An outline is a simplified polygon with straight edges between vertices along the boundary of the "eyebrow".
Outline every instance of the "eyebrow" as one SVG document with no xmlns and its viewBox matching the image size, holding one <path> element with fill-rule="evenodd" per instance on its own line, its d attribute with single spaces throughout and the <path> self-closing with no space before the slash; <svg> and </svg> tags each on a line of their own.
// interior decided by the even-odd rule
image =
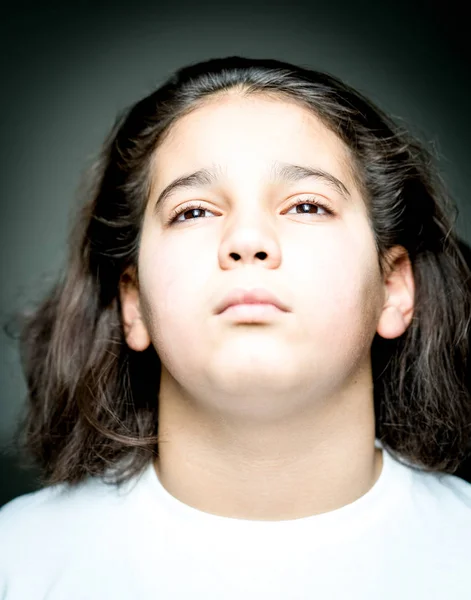
<svg viewBox="0 0 471 600">
<path fill-rule="evenodd" d="M 290 182 L 294 183 L 308 178 L 312 178 L 323 182 L 332 188 L 348 201 L 351 196 L 349 191 L 343 182 L 331 174 L 321 169 L 306 166 L 302 166 L 289 163 L 275 162 L 271 164 L 270 175 L 272 182 Z M 164 202 L 174 193 L 180 189 L 191 189 L 197 187 L 209 186 L 219 182 L 224 177 L 224 171 L 220 165 L 216 165 L 210 168 L 202 168 L 190 174 L 179 177 L 166 186 L 159 195 L 154 208 L 155 213 L 159 212 Z"/>
</svg>

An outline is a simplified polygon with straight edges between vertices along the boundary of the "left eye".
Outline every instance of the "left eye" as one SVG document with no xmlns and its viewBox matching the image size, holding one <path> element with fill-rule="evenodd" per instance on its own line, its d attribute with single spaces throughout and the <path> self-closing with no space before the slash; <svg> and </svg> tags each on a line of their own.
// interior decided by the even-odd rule
<svg viewBox="0 0 471 600">
<path fill-rule="evenodd" d="M 317 202 L 307 201 L 302 201 L 304 202 L 299 202 L 291 206 L 289 210 L 300 207 L 314 207 L 318 209 L 317 213 L 313 213 L 308 210 L 303 210 L 295 214 L 323 214 L 323 213 L 327 214 L 331 213 L 328 208 Z M 320 213 L 319 212 L 320 209 Z"/>
</svg>

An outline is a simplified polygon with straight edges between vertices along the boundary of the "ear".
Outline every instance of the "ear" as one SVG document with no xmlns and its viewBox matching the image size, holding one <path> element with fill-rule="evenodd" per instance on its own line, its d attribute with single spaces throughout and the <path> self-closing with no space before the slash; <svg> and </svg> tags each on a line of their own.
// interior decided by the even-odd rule
<svg viewBox="0 0 471 600">
<path fill-rule="evenodd" d="M 405 332 L 411 321 L 413 316 L 415 288 L 412 268 L 408 254 L 405 248 L 401 246 L 395 246 L 388 253 L 387 269 L 384 275 L 384 286 L 386 299 L 380 317 L 377 328 L 377 333 L 382 337 L 388 339 L 397 338 Z"/>
<path fill-rule="evenodd" d="M 143 351 L 150 345 L 151 339 L 142 317 L 140 302 L 139 287 L 136 274 L 134 267 L 129 267 L 121 276 L 119 284 L 119 289 L 124 330 L 126 341 L 129 347 L 136 351 Z"/>
</svg>

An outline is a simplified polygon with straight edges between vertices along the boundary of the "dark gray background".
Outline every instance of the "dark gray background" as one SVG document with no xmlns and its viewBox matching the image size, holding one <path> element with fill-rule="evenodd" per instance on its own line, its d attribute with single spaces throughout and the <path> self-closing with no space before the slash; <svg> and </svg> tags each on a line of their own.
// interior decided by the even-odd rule
<svg viewBox="0 0 471 600">
<path fill-rule="evenodd" d="M 419 136 L 434 143 L 442 158 L 442 171 L 459 207 L 458 232 L 465 241 L 471 243 L 471 204 L 468 199 L 470 150 L 469 96 L 471 91 L 470 60 L 464 8 L 458 9 L 458 3 L 357 1 L 353 2 L 300 2 L 296 0 L 280 6 L 255 1 L 243 3 L 130 2 L 105 6 L 98 2 L 48 3 L 18 3 L 4 10 L 1 20 L 2 93 L 1 98 L 1 199 L 2 283 L 0 295 L 0 315 L 3 321 L 15 310 L 38 297 L 63 264 L 69 222 L 82 172 L 94 158 L 118 111 L 147 94 L 175 69 L 194 61 L 236 54 L 251 57 L 276 58 L 331 72 L 359 89 L 392 114 L 404 120 Z M 0 444 L 7 450 L 15 421 L 26 392 L 16 345 L 1 331 L 1 380 Z M 34 473 L 22 472 L 5 450 L 0 463 L 0 504 L 35 487 Z"/>
</svg>

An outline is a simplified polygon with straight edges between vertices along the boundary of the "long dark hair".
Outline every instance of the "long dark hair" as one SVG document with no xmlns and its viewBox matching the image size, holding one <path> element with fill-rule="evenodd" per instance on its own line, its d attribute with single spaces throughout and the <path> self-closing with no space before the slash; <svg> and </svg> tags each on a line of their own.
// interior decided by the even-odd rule
<svg viewBox="0 0 471 600">
<path fill-rule="evenodd" d="M 62 482 L 77 483 L 89 474 L 104 476 L 109 469 L 118 483 L 141 471 L 152 456 L 158 456 L 158 396 L 160 380 L 160 360 L 152 344 L 143 352 L 133 352 L 124 341 L 118 282 L 127 267 L 137 267 L 141 225 L 149 191 L 150 160 L 175 121 L 203 103 L 208 97 L 234 88 L 244 95 L 266 94 L 296 102 L 314 112 L 349 148 L 357 182 L 362 190 L 375 240 L 380 268 L 383 273 L 387 250 L 397 244 L 407 249 L 415 278 L 415 311 L 412 323 L 401 337 L 389 341 L 376 335 L 371 349 L 373 373 L 376 436 L 386 449 L 415 468 L 454 473 L 468 453 L 471 428 L 471 409 L 468 361 L 470 310 L 470 274 L 452 227 L 457 212 L 438 173 L 432 153 L 362 95 L 333 76 L 278 61 L 232 57 L 193 64 L 176 72 L 170 79 L 119 117 L 93 170 L 89 190 L 71 229 L 67 264 L 47 294 L 30 314 L 24 314 L 20 330 L 21 359 L 28 386 L 28 397 L 14 438 L 19 448 L 40 469 L 43 486 Z"/>
</svg>

